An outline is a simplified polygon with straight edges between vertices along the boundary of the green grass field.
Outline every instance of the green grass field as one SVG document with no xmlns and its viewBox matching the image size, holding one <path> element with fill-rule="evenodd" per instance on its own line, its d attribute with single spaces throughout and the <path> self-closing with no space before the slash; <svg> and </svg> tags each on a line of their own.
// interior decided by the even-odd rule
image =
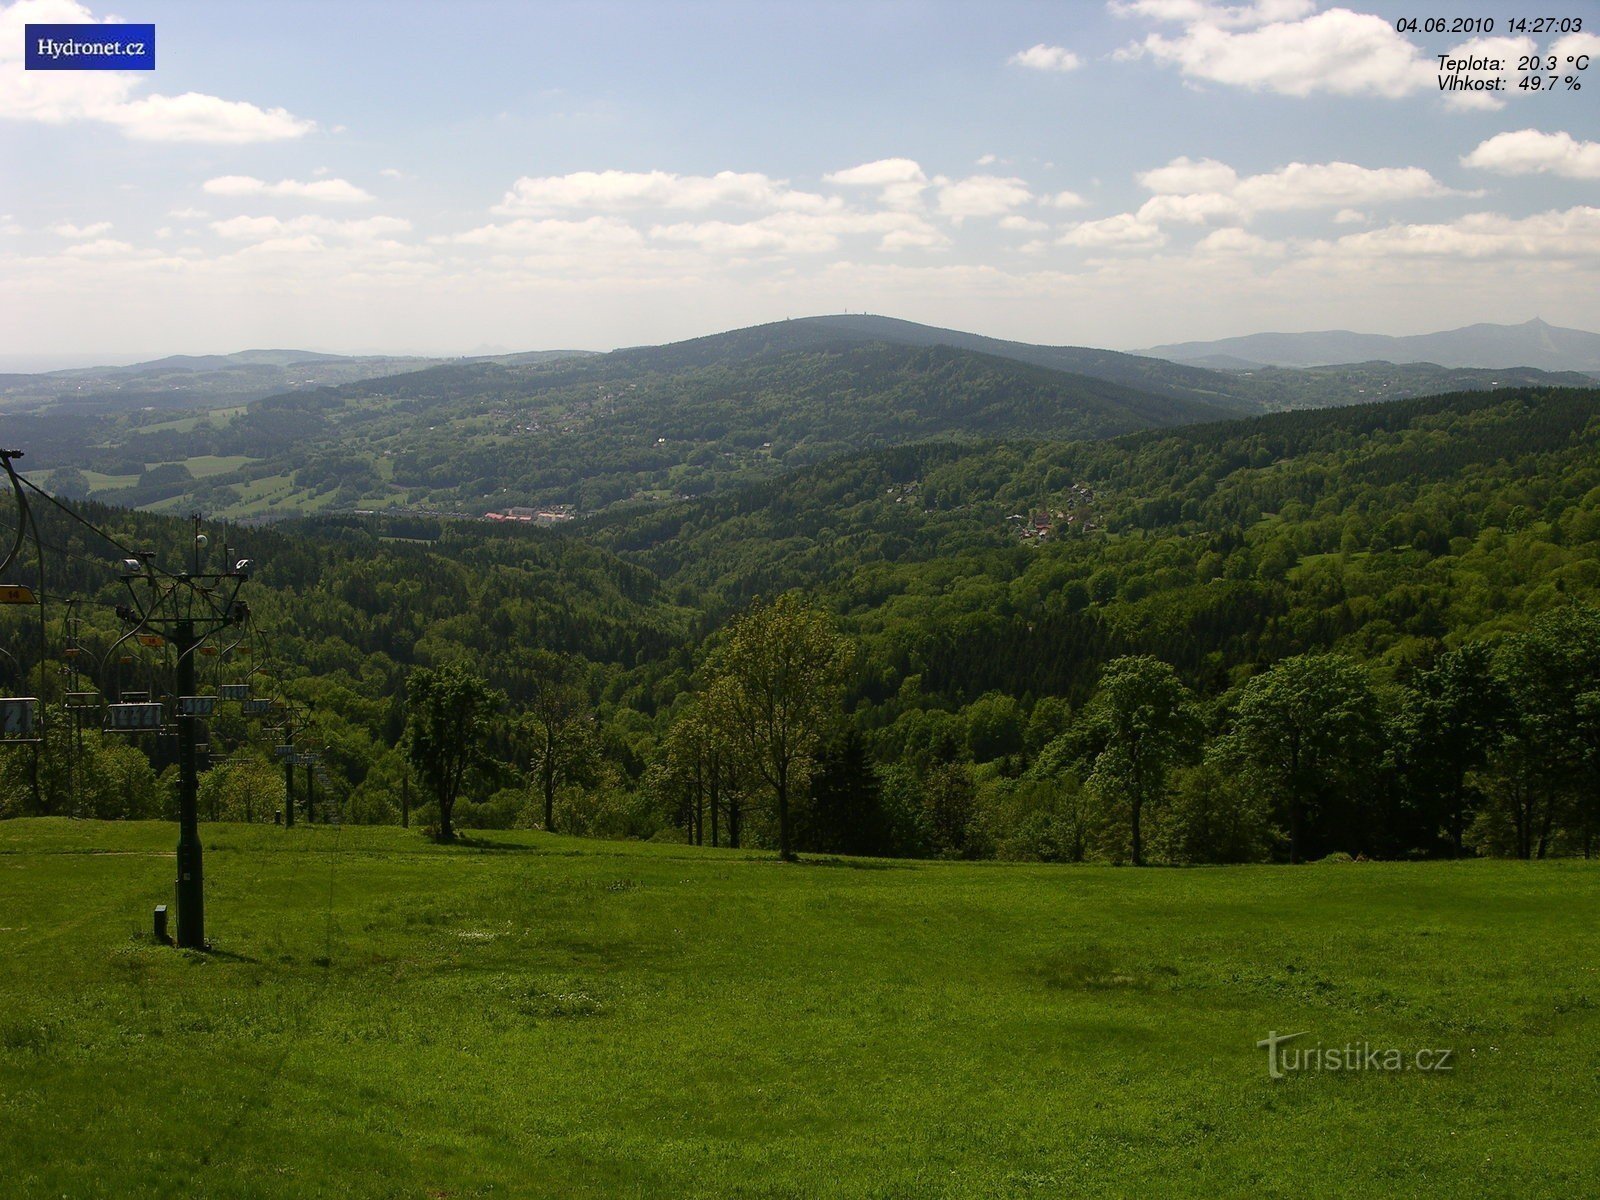
<svg viewBox="0 0 1600 1200">
<path fill-rule="evenodd" d="M 146 934 L 152 905 L 170 898 L 176 826 L 42 820 L 0 822 L 0 1189 L 8 1196 L 828 1197 L 1017 1196 L 1579 1196 L 1599 1192 L 1600 864 L 1480 862 L 1172 870 L 838 861 L 781 865 L 762 855 L 500 833 L 445 849 L 401 829 L 205 826 L 210 956 L 159 947 Z M 1295 1044 L 1453 1050 L 1453 1071 L 1295 1071 L 1275 1082 L 1256 1043 L 1271 1030 L 1309 1033 Z"/>
</svg>

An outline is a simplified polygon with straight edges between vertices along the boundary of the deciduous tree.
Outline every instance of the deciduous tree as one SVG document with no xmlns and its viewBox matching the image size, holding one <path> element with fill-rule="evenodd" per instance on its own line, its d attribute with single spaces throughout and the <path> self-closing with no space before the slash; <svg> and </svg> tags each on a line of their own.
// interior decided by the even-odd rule
<svg viewBox="0 0 1600 1200">
<path fill-rule="evenodd" d="M 780 857 L 793 858 L 790 807 L 792 791 L 805 782 L 825 732 L 838 715 L 844 681 L 855 657 L 851 643 L 837 632 L 829 615 L 789 592 L 769 602 L 758 602 L 733 622 L 709 664 L 711 683 L 705 701 L 708 717 L 739 758 L 770 789 L 777 817 Z"/>
<path fill-rule="evenodd" d="M 452 814 L 470 769 L 483 760 L 490 724 L 504 697 L 464 663 L 451 663 L 436 669 L 418 668 L 412 672 L 407 682 L 406 755 L 439 808 L 439 840 L 454 840 Z"/>
</svg>

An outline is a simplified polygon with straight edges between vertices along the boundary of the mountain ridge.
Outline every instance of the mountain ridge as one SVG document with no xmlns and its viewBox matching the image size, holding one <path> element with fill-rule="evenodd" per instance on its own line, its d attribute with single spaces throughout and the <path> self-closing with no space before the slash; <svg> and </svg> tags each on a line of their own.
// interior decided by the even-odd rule
<svg viewBox="0 0 1600 1200">
<path fill-rule="evenodd" d="M 1180 364 L 1238 369 L 1265 366 L 1296 368 L 1374 361 L 1397 363 L 1430 363 L 1449 368 L 1495 369 L 1517 367 L 1600 374 L 1600 334 L 1552 325 L 1537 317 L 1518 325 L 1477 324 L 1427 334 L 1398 336 L 1330 330 L 1297 333 L 1267 332 L 1213 340 L 1162 344 L 1137 352 Z"/>
</svg>

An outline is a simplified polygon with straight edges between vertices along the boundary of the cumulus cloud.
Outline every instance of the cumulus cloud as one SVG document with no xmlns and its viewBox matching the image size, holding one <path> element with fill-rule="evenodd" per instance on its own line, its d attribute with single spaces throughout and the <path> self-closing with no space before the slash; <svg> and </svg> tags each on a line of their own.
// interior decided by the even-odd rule
<svg viewBox="0 0 1600 1200">
<path fill-rule="evenodd" d="M 1547 133 L 1527 127 L 1518 131 L 1501 133 L 1484 141 L 1461 159 L 1463 165 L 1509 175 L 1549 174 L 1576 179 L 1600 179 L 1600 142 L 1579 141 L 1566 132 Z"/>
<path fill-rule="evenodd" d="M 1196 253 L 1205 256 L 1223 256 L 1265 258 L 1281 258 L 1285 253 L 1284 246 L 1237 228 L 1225 228 L 1212 231 L 1199 241 L 1195 247 Z"/>
<path fill-rule="evenodd" d="M 1139 184 L 1156 195 L 1230 191 L 1237 182 L 1237 174 L 1232 167 L 1213 159 L 1195 160 L 1182 156 L 1174 159 L 1165 166 L 1141 173 L 1137 177 Z"/>
<path fill-rule="evenodd" d="M 1218 192 L 1199 192 L 1188 195 L 1165 194 L 1154 196 L 1140 207 L 1137 214 L 1142 220 L 1160 223 L 1203 224 L 1241 221 L 1245 219 L 1245 210 L 1239 201 L 1232 196 Z"/>
<path fill-rule="evenodd" d="M 264 196 L 285 197 L 336 203 L 366 203 L 375 199 L 371 194 L 343 179 L 320 179 L 308 182 L 287 179 L 272 183 L 254 177 L 233 175 L 218 177 L 206 181 L 201 189 L 209 194 L 234 197 L 247 196 Z"/>
<path fill-rule="evenodd" d="M 321 216 L 305 215 L 285 220 L 274 216 L 242 216 L 211 222 L 210 227 L 218 236 L 232 240 L 260 241 L 295 236 L 327 236 L 352 240 L 380 239 L 409 230 L 412 224 L 403 218 L 380 216 L 351 220 L 338 220 Z"/>
<path fill-rule="evenodd" d="M 1360 206 L 1449 195 L 1453 192 L 1423 168 L 1407 167 L 1370 168 L 1345 162 L 1311 164 L 1294 162 L 1272 171 L 1241 178 L 1231 166 L 1212 159 L 1195 160 L 1182 156 L 1162 167 L 1139 174 L 1139 183 L 1157 194 L 1138 211 L 1145 220 L 1197 224 L 1216 221 L 1247 221 L 1258 213 Z"/>
<path fill-rule="evenodd" d="M 78 243 L 65 249 L 63 253 L 67 256 L 77 258 L 122 258 L 135 253 L 135 248 L 127 242 L 111 239 L 97 239 L 92 241 Z"/>
<path fill-rule="evenodd" d="M 776 213 L 748 222 L 711 221 L 654 226 L 649 232 L 652 239 L 693 244 L 706 251 L 719 254 L 808 254 L 829 252 L 838 249 L 845 235 L 880 234 L 879 248 L 889 250 L 938 247 L 947 243 L 947 237 L 918 216 L 900 213 L 859 213 L 837 212 L 828 214 Z"/>
<path fill-rule="evenodd" d="M 50 226 L 50 231 L 62 237 L 72 239 L 84 239 L 97 238 L 110 231 L 112 227 L 112 223 L 103 221 L 81 226 L 66 222 L 60 222 Z"/>
<path fill-rule="evenodd" d="M 1036 233 L 1046 231 L 1049 227 L 1046 222 L 1014 214 L 1001 218 L 998 224 L 999 228 L 1009 231 Z"/>
<path fill-rule="evenodd" d="M 1125 13 L 1185 22 L 1186 28 L 1175 38 L 1154 33 L 1117 54 L 1121 59 L 1146 57 L 1176 68 L 1190 79 L 1302 97 L 1318 93 L 1401 97 L 1432 86 L 1431 63 L 1383 17 L 1337 8 L 1296 19 L 1284 17 L 1309 11 L 1307 5 L 1259 4 L 1246 7 L 1154 2 L 1119 6 Z M 1234 26 L 1254 26 L 1236 31 Z"/>
<path fill-rule="evenodd" d="M 680 175 L 664 171 L 636 172 L 608 170 L 576 172 L 561 176 L 519 178 L 492 212 L 508 216 L 537 216 L 573 210 L 612 211 L 652 209 L 701 211 L 719 207 L 819 211 L 838 206 L 839 202 L 814 194 L 791 190 L 786 181 L 773 179 L 761 173 L 720 172 L 713 176 Z"/>
<path fill-rule="evenodd" d="M 1556 56 L 1559 62 L 1564 63 L 1568 56 L 1575 58 L 1582 55 L 1587 55 L 1593 60 L 1600 60 L 1600 34 L 1592 32 L 1581 32 L 1566 35 L 1558 39 L 1548 47 L 1547 54 Z"/>
<path fill-rule="evenodd" d="M 924 171 L 916 161 L 905 158 L 889 158 L 874 161 L 824 175 L 824 183 L 852 187 L 869 187 L 879 189 L 879 201 L 893 208 L 915 208 L 928 184 Z"/>
<path fill-rule="evenodd" d="M 1034 199 L 1025 182 L 1019 178 L 978 175 L 958 181 L 941 180 L 936 207 L 941 214 L 958 222 L 970 217 L 1000 217 Z"/>
<path fill-rule="evenodd" d="M 1057 72 L 1069 72 L 1081 67 L 1081 60 L 1078 55 L 1062 47 L 1040 43 L 1015 54 L 1008 60 L 1009 64 L 1035 70 Z"/>
<path fill-rule="evenodd" d="M 487 225 L 435 240 L 500 249 L 528 251 L 602 246 L 613 248 L 642 245 L 645 237 L 629 223 L 618 218 L 596 216 L 580 220 L 522 218 L 502 223 Z"/>
<path fill-rule="evenodd" d="M 1053 207 L 1062 208 L 1078 208 L 1088 206 L 1088 201 L 1078 193 L 1072 191 L 1064 190 L 1051 197 L 1049 202 Z"/>
<path fill-rule="evenodd" d="M 25 71 L 24 66 L 25 26 L 30 23 L 98 24 L 93 14 L 75 0 L 21 0 L 0 11 L 0 118 L 57 124 L 94 120 L 119 129 L 130 138 L 149 141 L 248 143 L 301 137 L 315 128 L 314 122 L 297 117 L 282 108 L 267 108 L 199 93 L 135 95 L 145 81 L 139 73 L 107 71 Z"/>
<path fill-rule="evenodd" d="M 1275 171 L 1241 179 L 1231 193 L 1247 210 L 1254 212 L 1349 206 L 1451 195 L 1452 191 L 1421 167 L 1369 168 L 1339 161 L 1321 164 L 1291 163 Z"/>
<path fill-rule="evenodd" d="M 1450 222 L 1427 224 L 1397 224 L 1312 245 L 1312 253 L 1368 259 L 1495 259 L 1544 261 L 1600 260 L 1600 207 L 1580 206 L 1517 218 L 1497 213 L 1470 213 Z"/>
<path fill-rule="evenodd" d="M 1148 249 L 1158 247 L 1166 242 L 1166 236 L 1156 223 L 1143 220 L 1133 214 L 1122 214 L 1100 220 L 1083 222 L 1072 226 L 1057 239 L 1059 245 L 1090 249 Z"/>
</svg>

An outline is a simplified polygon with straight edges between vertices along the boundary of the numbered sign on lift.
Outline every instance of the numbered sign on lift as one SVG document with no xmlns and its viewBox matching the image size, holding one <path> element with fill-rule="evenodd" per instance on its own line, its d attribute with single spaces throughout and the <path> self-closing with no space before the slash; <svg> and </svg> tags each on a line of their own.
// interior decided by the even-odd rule
<svg viewBox="0 0 1600 1200">
<path fill-rule="evenodd" d="M 26 585 L 14 584 L 0 584 L 0 604 L 13 605 L 31 605 L 38 602 L 32 588 Z"/>
<path fill-rule="evenodd" d="M 276 746 L 274 752 L 276 757 L 282 759 L 293 759 L 295 755 L 295 747 L 292 745 L 285 744 Z"/>
<path fill-rule="evenodd" d="M 182 715 L 192 717 L 209 717 L 214 714 L 218 700 L 216 696 L 208 695 L 204 696 L 186 696 L 180 697 L 179 710 Z"/>
<path fill-rule="evenodd" d="M 264 716 L 270 714 L 272 703 L 269 698 L 249 698 L 242 701 L 242 714 L 248 716 Z"/>
<path fill-rule="evenodd" d="M 126 732 L 131 733 L 160 731 L 163 727 L 163 706 L 159 703 L 124 703 L 109 704 L 106 709 L 106 730 L 112 732 Z"/>
<path fill-rule="evenodd" d="M 246 683 L 225 683 L 218 686 L 218 692 L 219 698 L 224 701 L 235 702 L 242 702 L 249 699 L 250 685 Z"/>
<path fill-rule="evenodd" d="M 38 699 L 31 697 L 0 698 L 0 739 L 10 742 L 31 742 L 39 740 L 34 736 Z"/>
</svg>

